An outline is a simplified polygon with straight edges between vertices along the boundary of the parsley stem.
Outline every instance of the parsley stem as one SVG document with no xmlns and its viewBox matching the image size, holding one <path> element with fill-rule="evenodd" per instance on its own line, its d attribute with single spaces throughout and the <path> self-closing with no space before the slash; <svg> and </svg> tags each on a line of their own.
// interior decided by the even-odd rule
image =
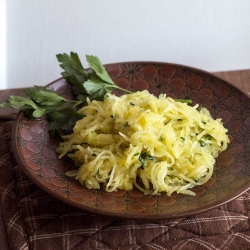
<svg viewBox="0 0 250 250">
<path fill-rule="evenodd" d="M 192 103 L 192 100 L 188 99 L 175 99 L 176 102 L 178 102 L 190 104 Z"/>
<path fill-rule="evenodd" d="M 116 85 L 116 89 L 117 89 L 121 90 L 127 93 L 133 93 L 133 92 L 127 89 L 125 89 Z"/>
</svg>

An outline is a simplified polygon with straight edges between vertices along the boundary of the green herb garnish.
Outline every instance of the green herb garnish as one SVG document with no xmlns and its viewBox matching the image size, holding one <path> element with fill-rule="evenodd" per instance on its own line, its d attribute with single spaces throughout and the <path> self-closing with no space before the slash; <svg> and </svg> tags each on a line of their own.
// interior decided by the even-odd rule
<svg viewBox="0 0 250 250">
<path fill-rule="evenodd" d="M 145 163 L 146 160 L 156 161 L 156 158 L 155 157 L 145 153 L 143 153 L 139 155 L 139 158 L 138 158 L 141 163 L 141 167 L 139 168 L 144 169 L 146 161 Z"/>
<path fill-rule="evenodd" d="M 131 91 L 123 89 L 115 84 L 105 69 L 101 62 L 97 57 L 88 55 L 86 57 L 87 61 L 89 64 L 90 70 L 84 69 L 80 60 L 76 53 L 71 52 L 70 55 L 64 53 L 56 55 L 61 68 L 65 70 L 61 73 L 62 75 L 70 86 L 77 100 L 67 100 L 53 91 L 41 86 L 35 86 L 32 88 L 25 89 L 25 93 L 27 97 L 17 96 L 10 96 L 10 99 L 0 104 L 0 107 L 5 108 L 14 108 L 23 111 L 28 116 L 32 118 L 38 118 L 45 115 L 50 124 L 49 130 L 53 133 L 57 131 L 61 133 L 61 130 L 70 129 L 75 125 L 76 121 L 83 118 L 83 116 L 77 112 L 78 106 L 86 104 L 86 98 L 90 99 L 103 100 L 108 92 L 109 93 L 116 89 L 131 93 Z"/>
<path fill-rule="evenodd" d="M 69 55 L 65 53 L 56 55 L 57 59 L 60 64 L 60 67 L 64 70 L 61 74 L 63 77 L 71 87 L 73 92 L 75 95 L 76 99 L 83 101 L 86 101 L 86 97 L 89 95 L 83 85 L 83 83 L 89 79 L 89 72 L 83 68 L 82 64 L 77 54 L 78 53 L 71 52 L 70 55 Z"/>
<path fill-rule="evenodd" d="M 202 147 L 206 146 L 206 144 L 203 140 L 199 140 L 200 146 Z"/>
<path fill-rule="evenodd" d="M 0 107 L 5 108 L 14 108 L 23 111 L 28 116 L 32 118 L 38 118 L 45 115 L 50 124 L 49 130 L 53 133 L 56 132 L 62 133 L 62 130 L 72 129 L 75 124 L 78 120 L 83 118 L 83 116 L 77 112 L 78 108 L 86 104 L 87 98 L 91 100 L 104 100 L 107 94 L 116 89 L 127 93 L 131 93 L 131 91 L 122 88 L 116 85 L 109 75 L 105 68 L 102 64 L 98 57 L 90 55 L 85 56 L 89 65 L 89 69 L 84 68 L 77 54 L 72 51 L 69 55 L 65 53 L 56 55 L 61 68 L 65 71 L 61 73 L 63 77 L 71 87 L 71 88 L 76 100 L 67 100 L 53 91 L 41 86 L 35 86 L 32 88 L 25 89 L 26 97 L 18 96 L 10 96 L 10 99 L 0 104 Z M 179 102 L 191 103 L 191 100 L 181 99 L 175 99 Z M 131 106 L 134 106 L 134 103 L 130 102 Z"/>
<path fill-rule="evenodd" d="M 133 93 L 130 91 L 122 88 L 116 85 L 110 77 L 98 57 L 94 56 L 87 55 L 86 57 L 90 67 L 93 71 L 89 76 L 88 80 L 83 83 L 83 85 L 85 89 L 89 95 L 90 100 L 103 100 L 108 92 L 109 93 L 110 93 L 115 89 L 121 90 L 128 93 Z"/>
<path fill-rule="evenodd" d="M 78 120 L 83 118 L 83 115 L 76 112 L 76 107 L 82 103 L 81 101 L 73 100 L 68 100 L 60 96 L 55 92 L 44 87 L 38 86 L 33 86 L 35 87 L 25 89 L 25 93 L 28 97 L 16 96 L 10 96 L 9 100 L 7 100 L 0 104 L 0 107 L 5 108 L 11 107 L 22 111 L 30 117 L 34 118 L 38 118 L 46 114 L 48 120 L 50 124 L 49 130 L 53 133 L 57 130 L 66 130 L 72 128 L 76 122 Z"/>
<path fill-rule="evenodd" d="M 129 123 L 127 121 L 124 125 L 125 129 L 126 128 L 130 127 Z"/>
<path fill-rule="evenodd" d="M 175 99 L 176 102 L 180 102 L 190 104 L 192 103 L 192 100 L 190 99 Z"/>
</svg>

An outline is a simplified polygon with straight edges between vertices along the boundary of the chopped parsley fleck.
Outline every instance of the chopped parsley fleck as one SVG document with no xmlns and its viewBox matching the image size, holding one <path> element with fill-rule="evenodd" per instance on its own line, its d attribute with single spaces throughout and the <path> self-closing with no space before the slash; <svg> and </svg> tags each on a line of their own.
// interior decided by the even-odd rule
<svg viewBox="0 0 250 250">
<path fill-rule="evenodd" d="M 144 169 L 145 165 L 145 160 L 149 160 L 156 161 L 156 158 L 155 157 L 145 153 L 143 153 L 139 155 L 139 160 L 142 164 L 140 168 L 143 169 Z"/>
<path fill-rule="evenodd" d="M 129 123 L 127 121 L 124 125 L 124 127 L 127 127 L 125 128 L 130 127 Z"/>
<path fill-rule="evenodd" d="M 206 144 L 203 140 L 199 140 L 200 146 L 202 147 L 206 146 Z"/>
</svg>

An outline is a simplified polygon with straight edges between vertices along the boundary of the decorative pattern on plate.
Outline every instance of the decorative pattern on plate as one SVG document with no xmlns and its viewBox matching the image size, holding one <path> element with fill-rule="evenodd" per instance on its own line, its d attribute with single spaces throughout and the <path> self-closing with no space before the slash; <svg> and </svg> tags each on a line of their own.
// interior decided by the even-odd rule
<svg viewBox="0 0 250 250">
<path fill-rule="evenodd" d="M 189 98 L 193 100 L 193 104 L 197 103 L 209 109 L 214 118 L 220 117 L 228 129 L 231 142 L 227 150 L 217 157 L 216 168 L 212 177 L 206 184 L 193 189 L 197 195 L 195 197 L 176 194 L 170 197 L 164 194 L 157 196 L 145 195 L 137 190 L 127 191 L 120 191 L 109 193 L 102 190 L 89 190 L 79 184 L 76 180 L 68 178 L 64 174 L 72 163 L 69 159 L 65 158 L 59 160 L 55 151 L 58 143 L 55 138 L 50 137 L 48 133 L 48 123 L 44 118 L 36 120 L 29 120 L 24 114 L 20 112 L 15 122 L 13 133 L 13 149 L 18 162 L 27 176 L 43 189 L 52 195 L 76 207 L 100 214 L 126 218 L 151 219 L 173 218 L 193 214 L 213 208 L 233 199 L 245 191 L 250 187 L 250 99 L 228 83 L 206 72 L 185 66 L 166 63 L 140 62 L 129 62 L 125 63 L 107 64 L 106 68 L 111 76 L 118 85 L 135 91 L 146 89 L 157 96 L 162 92 L 174 98 Z M 47 86 L 68 98 L 73 98 L 70 89 L 63 79 L 58 79 Z"/>
</svg>

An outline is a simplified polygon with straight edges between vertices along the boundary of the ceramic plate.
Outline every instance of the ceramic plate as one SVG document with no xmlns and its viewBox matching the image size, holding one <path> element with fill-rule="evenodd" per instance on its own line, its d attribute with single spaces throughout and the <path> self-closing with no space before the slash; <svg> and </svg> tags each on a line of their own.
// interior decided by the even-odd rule
<svg viewBox="0 0 250 250">
<path fill-rule="evenodd" d="M 165 195 L 155 196 L 145 195 L 136 189 L 131 191 L 120 191 L 109 193 L 102 190 L 89 190 L 80 185 L 76 180 L 66 177 L 65 173 L 70 167 L 71 162 L 66 158 L 59 160 L 55 150 L 58 144 L 56 140 L 48 135 L 48 123 L 44 118 L 35 120 L 28 119 L 22 112 L 19 113 L 14 125 L 12 142 L 15 156 L 22 169 L 33 182 L 53 196 L 75 207 L 95 213 L 116 217 L 138 219 L 162 219 L 186 216 L 211 209 L 223 204 L 235 198 L 247 190 L 250 186 L 250 100 L 247 96 L 225 81 L 201 70 L 181 65 L 151 62 L 128 62 L 105 65 L 106 69 L 117 84 L 123 87 L 134 91 L 146 89 L 157 96 L 162 92 L 174 98 L 191 98 L 194 104 L 198 103 L 209 109 L 214 118 L 221 118 L 228 129 L 231 142 L 227 150 L 221 154 L 217 159 L 214 173 L 211 179 L 204 185 L 194 188 L 195 196 L 191 196 L 174 194 L 170 197 Z M 72 98 L 70 89 L 63 79 L 59 79 L 48 85 L 49 88 L 54 90 L 66 97 Z"/>
</svg>

